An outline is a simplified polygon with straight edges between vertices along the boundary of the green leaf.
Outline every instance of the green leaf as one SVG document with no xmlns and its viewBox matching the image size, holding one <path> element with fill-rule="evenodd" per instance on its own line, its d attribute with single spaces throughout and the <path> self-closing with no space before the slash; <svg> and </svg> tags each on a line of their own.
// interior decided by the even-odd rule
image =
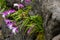
<svg viewBox="0 0 60 40">
<path fill-rule="evenodd" d="M 4 8 L 0 10 L 0 14 L 1 13 L 6 9 Z"/>
<path fill-rule="evenodd" d="M 20 27 L 20 32 L 22 28 L 22 27 L 26 26 L 28 24 L 29 20 L 29 18 L 25 19 Z"/>
</svg>

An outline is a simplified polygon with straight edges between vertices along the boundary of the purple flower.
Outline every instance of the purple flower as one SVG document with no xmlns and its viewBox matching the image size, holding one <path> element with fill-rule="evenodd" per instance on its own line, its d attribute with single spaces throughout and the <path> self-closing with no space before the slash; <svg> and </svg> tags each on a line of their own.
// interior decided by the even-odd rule
<svg viewBox="0 0 60 40">
<path fill-rule="evenodd" d="M 31 2 L 31 0 L 25 0 L 25 4 L 26 2 L 27 4 Z"/>
<path fill-rule="evenodd" d="M 7 17 L 7 15 L 15 12 L 15 10 L 13 9 L 9 9 L 11 10 L 8 10 L 2 13 L 2 17 L 5 18 L 6 15 Z"/>
<path fill-rule="evenodd" d="M 11 20 L 7 19 L 4 20 L 6 24 L 8 24 L 12 23 Z"/>
<path fill-rule="evenodd" d="M 16 32 L 18 32 L 18 28 L 17 27 Z"/>
<path fill-rule="evenodd" d="M 16 11 L 14 9 L 10 9 L 9 11 L 8 9 L 8 14 L 14 13 Z"/>
<path fill-rule="evenodd" d="M 19 8 L 23 8 L 25 6 L 23 4 L 19 4 Z"/>
<path fill-rule="evenodd" d="M 27 32 L 27 34 L 29 34 L 32 28 L 29 28 Z"/>
<path fill-rule="evenodd" d="M 5 20 L 5 21 L 9 29 L 13 31 L 11 32 L 14 33 L 18 32 L 18 29 L 16 25 L 14 25 L 16 24 L 10 21 L 12 20 L 6 19 Z"/>
<path fill-rule="evenodd" d="M 11 28 L 12 30 L 13 22 L 10 21 L 12 20 L 6 19 L 5 19 L 5 22 L 10 30 Z"/>
<path fill-rule="evenodd" d="M 7 24 L 7 25 L 9 29 L 13 29 L 13 25 L 12 27 L 13 24 L 11 23 L 9 24 Z"/>
<path fill-rule="evenodd" d="M 16 34 L 17 31 L 18 33 L 18 29 L 16 25 L 14 25 L 16 24 L 10 21 L 12 20 L 6 19 L 5 20 L 5 21 L 9 29 L 12 30 L 12 33 Z"/>
<path fill-rule="evenodd" d="M 6 11 L 2 13 L 2 17 L 4 18 L 6 18 L 4 17 L 8 15 L 8 11 Z"/>
<path fill-rule="evenodd" d="M 25 0 L 26 2 L 30 2 L 32 0 Z"/>
<path fill-rule="evenodd" d="M 19 9 L 25 7 L 23 6 L 25 5 L 21 4 L 14 3 L 14 7 L 17 6 L 18 8 Z"/>
<path fill-rule="evenodd" d="M 17 27 L 13 27 L 12 32 L 12 33 L 16 34 L 17 31 L 18 33 L 18 28 Z"/>
</svg>

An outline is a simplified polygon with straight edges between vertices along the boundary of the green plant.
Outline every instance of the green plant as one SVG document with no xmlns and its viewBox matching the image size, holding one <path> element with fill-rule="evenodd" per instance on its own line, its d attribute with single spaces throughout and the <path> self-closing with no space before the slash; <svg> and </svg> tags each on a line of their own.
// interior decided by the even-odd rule
<svg viewBox="0 0 60 40">
<path fill-rule="evenodd" d="M 31 16 L 29 15 L 29 11 L 32 10 L 32 6 L 31 5 L 25 7 L 25 9 L 24 8 L 23 9 L 20 9 L 14 13 L 7 15 L 6 18 L 10 19 L 11 21 L 16 22 L 16 25 L 18 26 L 20 32 L 24 27 L 27 27 L 25 28 L 24 33 L 30 32 L 28 34 L 30 34 L 31 35 L 33 32 L 39 32 L 39 33 L 43 33 L 44 31 L 42 24 L 43 24 L 43 20 L 42 20 L 42 17 L 38 15 L 38 12 L 37 15 Z M 0 2 L 5 2 L 1 4 L 1 3 L 0 4 L 1 6 L 0 6 L 1 8 L 4 8 L 0 10 L 0 12 L 2 12 L 10 8 L 6 7 L 6 4 L 5 1 L 0 0 Z M 39 35 L 38 37 L 40 37 Z M 4 3 L 5 3 L 5 4 Z M 7 8 L 7 9 L 6 8 Z"/>
</svg>

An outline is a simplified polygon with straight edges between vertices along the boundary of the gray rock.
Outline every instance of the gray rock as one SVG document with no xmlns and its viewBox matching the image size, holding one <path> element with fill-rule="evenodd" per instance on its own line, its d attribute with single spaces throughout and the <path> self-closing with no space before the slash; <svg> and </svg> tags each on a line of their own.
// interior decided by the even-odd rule
<svg viewBox="0 0 60 40">
<path fill-rule="evenodd" d="M 60 40 L 60 34 L 56 36 L 51 40 Z"/>
</svg>

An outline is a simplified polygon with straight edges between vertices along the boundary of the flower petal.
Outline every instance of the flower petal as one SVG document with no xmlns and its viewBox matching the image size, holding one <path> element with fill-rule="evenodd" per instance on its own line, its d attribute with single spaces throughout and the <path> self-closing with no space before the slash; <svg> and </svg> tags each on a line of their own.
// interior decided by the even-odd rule
<svg viewBox="0 0 60 40">
<path fill-rule="evenodd" d="M 30 3 L 32 1 L 30 0 L 25 0 L 25 3 Z"/>
<path fill-rule="evenodd" d="M 14 3 L 14 7 L 17 6 L 19 5 L 16 3 Z"/>
<path fill-rule="evenodd" d="M 32 28 L 29 28 L 27 32 L 27 34 L 29 34 Z"/>
<path fill-rule="evenodd" d="M 14 9 L 10 9 L 9 11 L 10 13 L 14 13 L 16 11 Z"/>
<path fill-rule="evenodd" d="M 2 15 L 3 18 L 5 18 L 5 15 Z"/>
<path fill-rule="evenodd" d="M 23 8 L 25 6 L 23 4 L 19 4 L 18 8 Z"/>
<path fill-rule="evenodd" d="M 13 29 L 12 24 L 7 24 L 7 25 L 9 29 Z"/>
<path fill-rule="evenodd" d="M 14 27 L 12 30 L 12 33 L 16 34 L 17 28 L 18 27 Z"/>
<path fill-rule="evenodd" d="M 9 9 L 11 10 L 8 10 L 2 13 L 2 17 L 5 18 L 6 15 L 7 17 L 7 15 L 15 12 L 15 10 L 13 9 Z"/>
<path fill-rule="evenodd" d="M 11 20 L 7 19 L 5 19 L 6 24 L 12 23 Z"/>
</svg>

